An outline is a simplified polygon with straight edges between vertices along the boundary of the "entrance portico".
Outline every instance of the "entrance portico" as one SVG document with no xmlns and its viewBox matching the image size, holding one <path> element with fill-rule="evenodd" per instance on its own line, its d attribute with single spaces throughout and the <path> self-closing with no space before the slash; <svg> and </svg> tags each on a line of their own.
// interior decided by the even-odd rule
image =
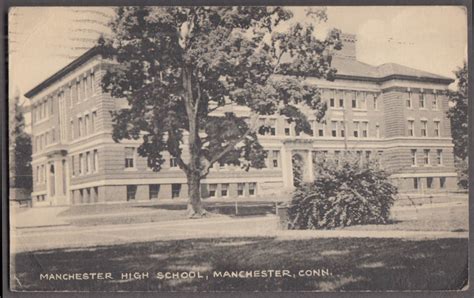
<svg viewBox="0 0 474 298">
<path fill-rule="evenodd" d="M 312 140 L 301 140 L 293 139 L 291 140 L 284 140 L 281 152 L 282 152 L 283 180 L 284 187 L 291 189 L 295 187 L 295 183 L 297 184 L 300 179 L 300 182 L 309 182 L 314 180 L 313 157 L 313 151 Z"/>
<path fill-rule="evenodd" d="M 69 191 L 68 193 L 69 185 L 68 173 L 67 152 L 64 150 L 55 150 L 47 155 L 48 159 L 47 168 L 48 169 L 47 176 L 47 195 L 51 204 L 54 205 L 65 205 L 69 204 Z"/>
</svg>

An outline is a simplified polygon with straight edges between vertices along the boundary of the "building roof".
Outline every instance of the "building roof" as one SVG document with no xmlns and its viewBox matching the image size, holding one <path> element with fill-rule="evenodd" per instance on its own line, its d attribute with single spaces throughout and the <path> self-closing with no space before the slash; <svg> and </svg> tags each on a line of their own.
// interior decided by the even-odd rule
<svg viewBox="0 0 474 298">
<path fill-rule="evenodd" d="M 388 63 L 376 66 L 361 62 L 352 58 L 334 56 L 332 59 L 332 67 L 337 68 L 336 78 L 359 80 L 365 80 L 377 82 L 382 82 L 391 79 L 400 79 L 449 84 L 455 81 L 453 79 L 435 74 L 394 63 Z M 95 55 L 100 54 L 100 47 L 93 47 L 82 55 L 48 78 L 26 93 L 24 97 L 31 98 L 60 79 L 68 73 L 82 65 Z"/>
<path fill-rule="evenodd" d="M 377 66 L 364 63 L 354 59 L 334 56 L 332 60 L 332 66 L 337 69 L 336 78 L 357 79 L 367 80 L 379 82 L 385 81 L 391 79 L 402 79 L 450 84 L 454 81 L 453 79 L 402 65 L 394 63 L 388 63 Z"/>
</svg>

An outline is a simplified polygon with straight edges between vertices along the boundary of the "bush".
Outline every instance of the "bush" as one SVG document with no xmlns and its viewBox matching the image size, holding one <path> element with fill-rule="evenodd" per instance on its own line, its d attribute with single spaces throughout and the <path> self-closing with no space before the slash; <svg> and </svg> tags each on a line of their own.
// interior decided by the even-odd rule
<svg viewBox="0 0 474 298">
<path fill-rule="evenodd" d="M 389 182 L 387 173 L 380 169 L 377 162 L 361 162 L 360 158 L 347 153 L 341 160 L 316 160 L 315 165 L 315 182 L 300 184 L 295 191 L 288 210 L 289 229 L 325 229 L 362 224 L 376 224 L 387 223 L 390 213 L 390 209 L 394 202 L 398 189 Z"/>
</svg>

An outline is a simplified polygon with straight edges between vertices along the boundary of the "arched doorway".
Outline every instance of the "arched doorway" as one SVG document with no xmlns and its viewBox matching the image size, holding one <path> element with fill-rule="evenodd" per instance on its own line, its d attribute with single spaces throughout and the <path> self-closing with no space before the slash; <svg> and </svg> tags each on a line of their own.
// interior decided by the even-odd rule
<svg viewBox="0 0 474 298">
<path fill-rule="evenodd" d="M 304 164 L 302 156 L 299 154 L 293 154 L 292 159 L 293 182 L 293 186 L 297 187 L 301 184 L 303 180 L 304 170 Z"/>
</svg>

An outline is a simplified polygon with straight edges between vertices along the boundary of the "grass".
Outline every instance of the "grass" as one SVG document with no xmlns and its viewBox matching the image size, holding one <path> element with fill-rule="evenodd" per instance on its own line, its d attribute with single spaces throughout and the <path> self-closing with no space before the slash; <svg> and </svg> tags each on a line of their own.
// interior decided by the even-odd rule
<svg viewBox="0 0 474 298">
<path fill-rule="evenodd" d="M 463 288 L 467 279 L 468 239 L 451 239 L 423 240 L 335 238 L 284 241 L 273 238 L 231 238 L 229 239 L 204 239 L 152 242 L 98 247 L 86 249 L 61 249 L 23 253 L 14 256 L 14 266 L 16 273 L 12 279 L 15 290 L 122 291 L 230 291 L 236 290 L 256 291 L 278 291 L 311 290 L 338 291 L 367 290 L 457 290 Z M 284 269 L 296 274 L 301 270 L 326 268 L 331 272 L 331 276 L 321 277 L 213 278 L 213 271 Z M 39 281 L 39 273 L 83 273 L 85 272 L 111 272 L 115 280 L 99 281 Z M 199 271 L 210 279 L 181 279 L 159 280 L 155 278 L 155 273 L 166 271 L 178 272 L 187 271 Z M 120 280 L 120 273 L 137 272 L 149 272 L 151 278 L 140 280 Z"/>
<path fill-rule="evenodd" d="M 150 203 L 118 204 L 86 205 L 74 206 L 60 213 L 59 216 L 70 224 L 78 226 L 86 226 L 116 224 L 133 224 L 151 222 L 158 222 L 176 220 L 187 219 L 186 204 L 184 202 L 162 204 Z M 222 215 L 237 216 L 250 216 L 270 214 L 275 214 L 275 204 L 270 202 L 239 202 L 236 210 L 235 203 L 229 202 L 205 202 L 205 207 L 208 212 L 208 216 L 218 216 Z"/>
</svg>

